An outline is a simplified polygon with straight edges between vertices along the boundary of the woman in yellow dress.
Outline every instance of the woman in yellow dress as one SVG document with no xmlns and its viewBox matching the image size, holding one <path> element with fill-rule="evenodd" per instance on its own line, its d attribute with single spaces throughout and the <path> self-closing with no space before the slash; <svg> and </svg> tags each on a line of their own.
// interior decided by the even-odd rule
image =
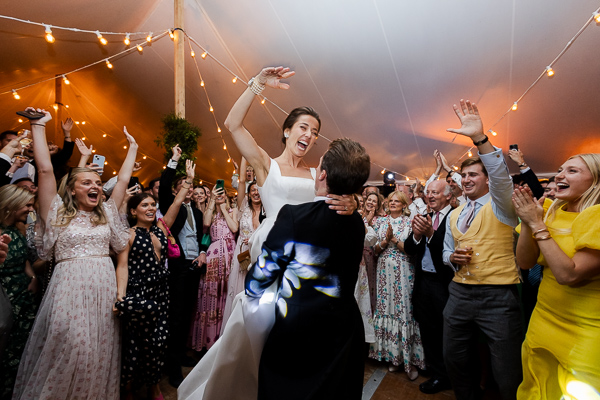
<svg viewBox="0 0 600 400">
<path fill-rule="evenodd" d="M 553 203 L 548 200 L 543 205 L 534 199 L 529 188 L 516 188 L 513 195 L 513 203 L 522 223 L 522 231 L 518 241 L 516 255 L 519 266 L 524 269 L 531 268 L 536 262 L 544 266 L 542 282 L 539 291 L 537 304 L 533 312 L 522 351 L 524 381 L 519 387 L 517 395 L 519 399 L 596 399 L 600 390 L 600 164 L 600 153 L 576 155 L 568 159 L 560 168 L 556 179 L 557 189 L 556 199 Z"/>
</svg>

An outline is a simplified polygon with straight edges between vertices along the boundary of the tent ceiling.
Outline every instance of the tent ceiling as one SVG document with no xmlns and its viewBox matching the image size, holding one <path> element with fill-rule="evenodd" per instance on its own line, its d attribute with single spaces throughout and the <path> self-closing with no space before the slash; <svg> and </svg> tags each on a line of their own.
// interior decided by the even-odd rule
<svg viewBox="0 0 600 400">
<path fill-rule="evenodd" d="M 429 2 L 313 0 L 295 2 L 227 0 L 223 2 L 192 0 L 186 1 L 185 31 L 244 81 L 267 65 L 287 65 L 297 71 L 289 91 L 266 90 L 264 94 L 286 111 L 300 105 L 311 105 L 320 112 L 323 122 L 322 135 L 330 139 L 345 136 L 361 141 L 376 163 L 391 170 L 423 178 L 433 171 L 433 149 L 440 149 L 452 163 L 467 151 L 469 142 L 444 131 L 458 124 L 450 106 L 461 98 L 477 101 L 488 129 L 529 86 L 598 7 L 598 1 L 535 0 L 524 2 L 462 0 Z M 146 182 L 162 170 L 164 152 L 153 143 L 160 130 L 160 116 L 173 110 L 173 44 L 167 36 L 143 50 L 115 59 L 111 71 L 103 63 L 68 76 L 72 84 L 63 88 L 63 102 L 74 119 L 87 122 L 78 126 L 73 136 L 84 136 L 109 162 L 109 176 L 125 156 L 125 140 L 120 131 L 123 125 L 140 140 L 140 152 L 149 157 L 140 176 Z M 493 128 L 499 133 L 491 141 L 506 150 L 510 143 L 518 143 L 535 172 L 552 172 L 570 155 L 581 152 L 600 152 L 600 80 L 596 79 L 600 70 L 600 27 L 591 24 L 554 67 L 555 77 L 542 79 L 520 103 L 518 111 L 511 113 Z M 112 36 L 107 46 L 100 45 L 95 35 L 53 30 L 56 41 L 52 46 L 43 40 L 43 27 L 2 20 L 0 27 L 0 93 L 102 60 L 125 49 L 122 37 Z M 115 32 L 152 31 L 156 34 L 173 26 L 173 3 L 167 0 L 82 2 L 71 0 L 1 3 L 0 14 L 54 25 Z M 228 159 L 186 42 L 186 117 L 203 129 L 198 154 L 198 177 L 211 182 L 231 175 L 233 168 Z M 232 76 L 213 60 L 197 58 L 215 116 L 233 159 L 240 156 L 222 122 L 243 88 L 243 83 L 231 83 Z M 286 116 L 273 105 L 262 106 L 256 101 L 245 124 L 268 153 L 276 157 L 281 150 L 279 126 Z M 22 99 L 16 102 L 10 94 L 0 96 L 2 130 L 21 127 L 14 112 L 30 104 L 48 107 L 54 102 L 54 81 L 18 91 Z M 322 137 L 306 161 L 314 167 L 328 143 Z M 380 167 L 372 166 L 371 179 L 380 180 Z"/>
</svg>

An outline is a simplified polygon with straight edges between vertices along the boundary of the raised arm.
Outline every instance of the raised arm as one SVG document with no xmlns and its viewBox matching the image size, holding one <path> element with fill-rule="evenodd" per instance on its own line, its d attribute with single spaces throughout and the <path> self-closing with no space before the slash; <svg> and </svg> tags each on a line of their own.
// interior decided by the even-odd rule
<svg viewBox="0 0 600 400">
<path fill-rule="evenodd" d="M 167 225 L 168 228 L 170 228 L 174 222 L 179 212 L 181 206 L 189 190 L 192 190 L 193 186 L 193 182 L 195 174 L 195 165 L 192 160 L 186 160 L 186 178 L 183 183 L 182 188 L 177 194 L 173 202 L 170 206 L 166 214 L 164 215 L 163 220 Z"/>
<path fill-rule="evenodd" d="M 33 149 L 36 162 L 38 177 L 38 195 L 40 216 L 45 222 L 51 205 L 57 193 L 56 181 L 46 138 L 45 129 L 46 123 L 52 119 L 51 115 L 48 111 L 41 109 L 36 110 L 46 115 L 40 119 L 31 121 L 31 129 L 33 137 Z M 26 110 L 36 111 L 33 107 L 28 107 Z"/>
<path fill-rule="evenodd" d="M 78 162 L 78 167 L 82 168 L 85 167 L 88 162 L 88 161 L 92 154 L 93 146 L 92 144 L 88 149 L 85 144 L 81 139 L 77 138 L 76 137 L 75 143 L 81 155 L 79 163 Z"/>
<path fill-rule="evenodd" d="M 128 152 L 119 172 L 117 183 L 116 183 L 111 196 L 117 205 L 121 204 L 131 177 L 135 162 L 138 146 L 135 140 L 127 131 L 126 127 L 124 127 L 124 133 L 129 143 Z"/>
<path fill-rule="evenodd" d="M 251 106 L 256 94 L 260 94 L 265 86 L 282 89 L 288 89 L 290 85 L 280 82 L 282 79 L 286 79 L 296 74 L 288 68 L 280 67 L 269 67 L 262 70 L 254 79 L 252 85 L 248 87 L 236 102 L 229 113 L 225 122 L 225 127 L 231 132 L 233 140 L 242 154 L 254 168 L 258 184 L 262 185 L 268 174 L 270 163 L 270 158 L 266 152 L 259 146 L 248 130 L 244 127 L 243 122 Z"/>
</svg>

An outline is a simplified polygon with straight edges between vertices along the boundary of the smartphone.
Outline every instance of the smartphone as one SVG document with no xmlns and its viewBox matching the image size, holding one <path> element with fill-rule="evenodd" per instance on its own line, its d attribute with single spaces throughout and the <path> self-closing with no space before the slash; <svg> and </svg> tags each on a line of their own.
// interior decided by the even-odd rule
<svg viewBox="0 0 600 400">
<path fill-rule="evenodd" d="M 509 150 L 519 150 L 518 145 L 519 144 L 513 144 L 509 145 Z"/>
<path fill-rule="evenodd" d="M 105 156 L 94 154 L 92 162 L 96 164 L 103 169 L 105 161 Z M 102 173 L 102 170 L 101 172 L 98 172 L 98 173 L 101 177 Z"/>
<path fill-rule="evenodd" d="M 35 120 L 40 119 L 45 116 L 45 114 L 40 112 L 32 111 L 17 111 L 16 113 L 17 115 L 22 116 L 29 119 L 30 120 Z"/>
<path fill-rule="evenodd" d="M 217 190 L 221 190 L 224 191 L 224 180 L 222 179 L 217 179 L 216 184 Z"/>
</svg>

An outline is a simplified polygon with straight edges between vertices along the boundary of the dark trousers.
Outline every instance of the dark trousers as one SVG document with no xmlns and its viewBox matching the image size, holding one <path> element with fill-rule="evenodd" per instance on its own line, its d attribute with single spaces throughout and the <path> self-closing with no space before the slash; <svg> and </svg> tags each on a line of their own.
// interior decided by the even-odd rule
<svg viewBox="0 0 600 400">
<path fill-rule="evenodd" d="M 448 377 L 443 356 L 443 312 L 448 299 L 448 281 L 442 281 L 436 274 L 422 271 L 416 281 L 413 298 L 414 310 L 414 315 L 419 325 L 428 370 L 431 371 L 432 378 L 444 381 L 448 381 Z"/>
<path fill-rule="evenodd" d="M 200 281 L 200 269 L 190 270 L 189 268 L 192 260 L 175 260 L 171 259 L 169 263 L 169 327 L 170 333 L 167 350 L 167 371 L 169 375 L 181 373 L 180 365 L 186 351 L 191 322 L 197 302 L 199 279 Z"/>
<path fill-rule="evenodd" d="M 492 370 L 503 400 L 515 400 L 517 389 L 522 380 L 521 349 L 523 338 L 523 330 L 519 297 L 516 285 L 470 285 L 451 282 L 449 286 L 449 298 L 444 311 L 444 358 L 450 380 L 458 400 L 473 400 L 481 398 L 479 383 L 472 371 L 472 366 L 478 362 L 473 350 L 477 340 L 477 327 L 487 336 L 491 359 Z"/>
</svg>

